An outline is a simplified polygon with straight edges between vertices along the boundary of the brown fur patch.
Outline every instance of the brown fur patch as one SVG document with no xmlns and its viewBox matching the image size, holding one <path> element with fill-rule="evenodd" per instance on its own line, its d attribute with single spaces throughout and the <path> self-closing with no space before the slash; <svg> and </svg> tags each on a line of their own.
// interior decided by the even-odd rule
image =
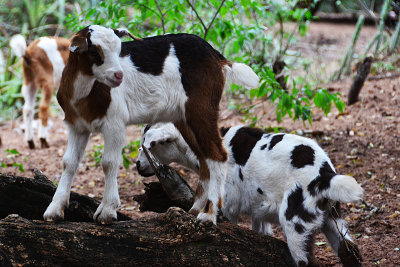
<svg viewBox="0 0 400 267">
<path fill-rule="evenodd" d="M 74 52 L 70 54 L 67 63 L 64 69 L 61 81 L 59 90 L 57 94 L 57 99 L 65 114 L 65 121 L 74 124 L 78 116 L 77 112 L 76 112 L 71 103 L 71 99 L 73 98 L 74 94 L 74 82 L 79 72 L 85 75 L 93 75 L 91 66 L 93 65 L 93 62 L 89 60 L 87 54 L 84 52 Z M 87 27 L 77 33 L 73 38 L 77 38 L 81 41 L 89 36 L 89 28 Z M 83 100 L 87 102 L 93 103 L 93 96 L 88 100 Z M 93 118 L 93 113 L 85 119 Z M 100 91 L 104 91 L 103 87 Z"/>
<path fill-rule="evenodd" d="M 204 193 L 204 189 L 202 185 L 200 184 L 202 183 L 198 183 L 198 184 L 195 194 L 194 201 L 198 200 Z"/>
<path fill-rule="evenodd" d="M 191 214 L 195 216 L 197 216 L 198 215 L 200 211 L 196 209 L 193 209 L 193 208 L 189 210 L 189 214 Z"/>
<path fill-rule="evenodd" d="M 111 88 L 106 85 L 96 81 L 93 85 L 92 89 L 88 96 L 84 98 L 79 100 L 75 105 L 77 109 L 80 116 L 90 123 L 94 120 L 105 116 L 107 112 L 109 106 L 111 102 Z"/>
<path fill-rule="evenodd" d="M 224 205 L 223 199 L 220 195 L 217 205 L 219 209 L 222 209 Z"/>
</svg>

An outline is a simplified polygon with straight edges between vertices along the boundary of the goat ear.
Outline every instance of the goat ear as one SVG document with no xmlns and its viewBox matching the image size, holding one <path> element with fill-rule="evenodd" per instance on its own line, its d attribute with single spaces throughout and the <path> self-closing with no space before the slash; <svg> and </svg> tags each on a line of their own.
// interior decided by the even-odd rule
<svg viewBox="0 0 400 267">
<path fill-rule="evenodd" d="M 73 37 L 70 44 L 69 49 L 72 52 L 83 52 L 88 50 L 88 45 L 87 38 L 84 36 L 77 35 Z"/>
<path fill-rule="evenodd" d="M 114 33 L 120 38 L 125 37 L 123 36 L 128 36 L 134 40 L 138 41 L 142 41 L 142 39 L 138 37 L 135 36 L 128 31 L 129 30 L 123 29 L 113 29 Z"/>
</svg>

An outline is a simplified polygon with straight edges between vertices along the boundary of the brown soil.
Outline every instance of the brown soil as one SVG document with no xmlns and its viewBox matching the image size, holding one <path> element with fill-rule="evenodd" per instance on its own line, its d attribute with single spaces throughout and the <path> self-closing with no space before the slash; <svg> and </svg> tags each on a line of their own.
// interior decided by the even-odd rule
<svg viewBox="0 0 400 267">
<path fill-rule="evenodd" d="M 365 190 L 364 203 L 342 204 L 344 216 L 349 224 L 351 232 L 363 255 L 365 266 L 400 266 L 400 260 L 400 124 L 400 77 L 366 81 L 360 95 L 360 101 L 346 108 L 345 114 L 341 114 L 334 108 L 328 116 L 324 116 L 319 110 L 313 110 L 313 125 L 295 122 L 286 117 L 280 125 L 276 122 L 274 105 L 268 102 L 260 103 L 255 111 L 261 119 L 258 125 L 284 127 L 283 131 L 313 136 L 328 153 L 338 173 L 353 175 Z M 8 166 L 0 169 L 1 172 L 26 176 L 34 176 L 30 169 L 35 168 L 41 169 L 52 181 L 57 182 L 61 175 L 62 159 L 67 143 L 67 131 L 62 122 L 62 116 L 53 116 L 52 121 L 50 149 L 29 150 L 24 140 L 20 119 L 3 125 L 0 129 L 3 145 L 0 150 L 0 162 L 5 162 Z M 295 48 L 316 63 L 312 65 L 310 72 L 317 76 L 327 78 L 337 67 L 338 61 L 344 54 L 354 30 L 353 25 L 312 24 L 306 38 L 302 39 Z M 79 167 L 73 186 L 73 191 L 92 196 L 100 200 L 103 189 L 103 175 L 100 167 L 95 167 L 92 155 L 94 145 L 102 145 L 101 135 L 93 135 L 87 148 L 84 160 Z M 119 178 L 120 193 L 122 202 L 121 211 L 134 218 L 153 215 L 149 212 L 144 213 L 138 212 L 138 204 L 132 200 L 132 196 L 143 193 L 143 182 L 155 181 L 154 177 L 142 178 L 132 166 L 128 171 L 121 167 Z M 339 261 L 320 233 L 316 241 L 315 252 L 320 263 L 327 266 L 340 266 Z M 222 108 L 221 124 L 228 125 L 243 124 L 241 116 L 237 112 Z M 345 100 L 352 81 L 348 78 L 340 81 L 323 85 L 335 92 L 341 92 Z M 356 51 L 362 51 L 375 32 L 375 28 L 369 27 L 362 30 Z M 140 138 L 140 127 L 130 126 L 127 131 L 127 142 Z M 178 167 L 191 186 L 195 184 L 196 176 L 188 170 Z M 16 149 L 22 154 L 15 157 L 9 156 L 5 149 Z M 10 166 L 15 162 L 22 163 L 26 173 L 21 173 L 17 168 Z M 278 238 L 285 239 L 277 226 L 274 233 Z M 240 225 L 250 227 L 245 217 Z M 223 107 L 227 105 L 228 96 L 225 96 Z"/>
</svg>

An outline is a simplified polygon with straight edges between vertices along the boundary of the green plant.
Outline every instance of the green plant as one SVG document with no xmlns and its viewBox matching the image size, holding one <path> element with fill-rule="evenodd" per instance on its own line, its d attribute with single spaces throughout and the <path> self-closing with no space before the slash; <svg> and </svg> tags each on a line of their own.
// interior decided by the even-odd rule
<svg viewBox="0 0 400 267">
<path fill-rule="evenodd" d="M 103 153 L 104 149 L 104 145 L 99 145 L 95 144 L 94 146 L 93 144 L 92 152 L 91 150 L 88 154 L 89 159 L 92 159 L 94 161 L 94 165 L 93 166 L 97 168 L 99 165 L 100 167 L 101 160 Z"/>
<path fill-rule="evenodd" d="M 122 151 L 123 163 L 124 168 L 128 170 L 130 166 L 130 165 L 134 164 L 132 163 L 132 159 L 136 158 L 138 156 L 140 145 L 140 140 L 136 140 L 138 141 L 132 141 L 127 145 L 124 147 Z"/>
<path fill-rule="evenodd" d="M 123 162 L 122 162 L 125 169 L 129 169 L 129 168 L 133 163 L 132 164 L 132 159 L 136 158 L 138 155 L 138 150 L 140 146 L 140 140 L 136 140 L 138 141 L 132 141 L 127 145 L 123 147 L 121 154 L 122 154 Z M 94 165 L 96 168 L 100 165 L 103 154 L 104 149 L 104 145 L 96 145 L 98 144 L 94 145 L 92 151 L 88 153 L 88 158 L 94 161 Z"/>
<path fill-rule="evenodd" d="M 0 162 L 0 166 L 6 168 L 4 167 L 11 166 L 17 168 L 21 173 L 26 172 L 22 163 L 16 161 L 16 157 L 17 158 L 21 156 L 21 153 L 16 149 L 6 149 L 7 159 L 11 159 L 13 162 L 9 164 L 8 164 L 5 162 Z"/>
</svg>

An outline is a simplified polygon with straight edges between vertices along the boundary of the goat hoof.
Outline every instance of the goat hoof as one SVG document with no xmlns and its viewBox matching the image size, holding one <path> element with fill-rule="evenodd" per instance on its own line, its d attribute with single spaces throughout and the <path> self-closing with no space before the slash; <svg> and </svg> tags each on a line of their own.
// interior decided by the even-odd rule
<svg viewBox="0 0 400 267">
<path fill-rule="evenodd" d="M 196 209 L 192 208 L 187 212 L 190 214 L 196 216 L 198 215 L 200 211 Z"/>
<path fill-rule="evenodd" d="M 41 148 L 49 148 L 49 145 L 46 139 L 44 138 L 40 138 L 41 146 Z"/>
<path fill-rule="evenodd" d="M 210 222 L 214 224 L 215 226 L 216 224 L 216 216 L 212 214 L 206 213 L 205 213 L 202 212 L 197 215 L 197 219 L 203 222 L 204 223 Z"/>
<path fill-rule="evenodd" d="M 35 144 L 33 140 L 29 140 L 28 142 L 27 140 L 29 148 L 31 149 L 35 149 Z"/>
<path fill-rule="evenodd" d="M 44 220 L 48 222 L 59 221 L 63 221 L 64 219 L 64 212 L 62 209 L 58 210 L 51 210 L 53 209 L 49 206 L 45 212 L 43 216 Z"/>
<path fill-rule="evenodd" d="M 116 209 L 113 208 L 109 206 L 108 207 L 104 205 L 101 203 L 99 207 L 97 209 L 93 217 L 94 221 L 98 223 L 99 224 L 104 224 L 106 225 L 111 224 L 115 221 L 117 221 L 117 214 Z"/>
</svg>

